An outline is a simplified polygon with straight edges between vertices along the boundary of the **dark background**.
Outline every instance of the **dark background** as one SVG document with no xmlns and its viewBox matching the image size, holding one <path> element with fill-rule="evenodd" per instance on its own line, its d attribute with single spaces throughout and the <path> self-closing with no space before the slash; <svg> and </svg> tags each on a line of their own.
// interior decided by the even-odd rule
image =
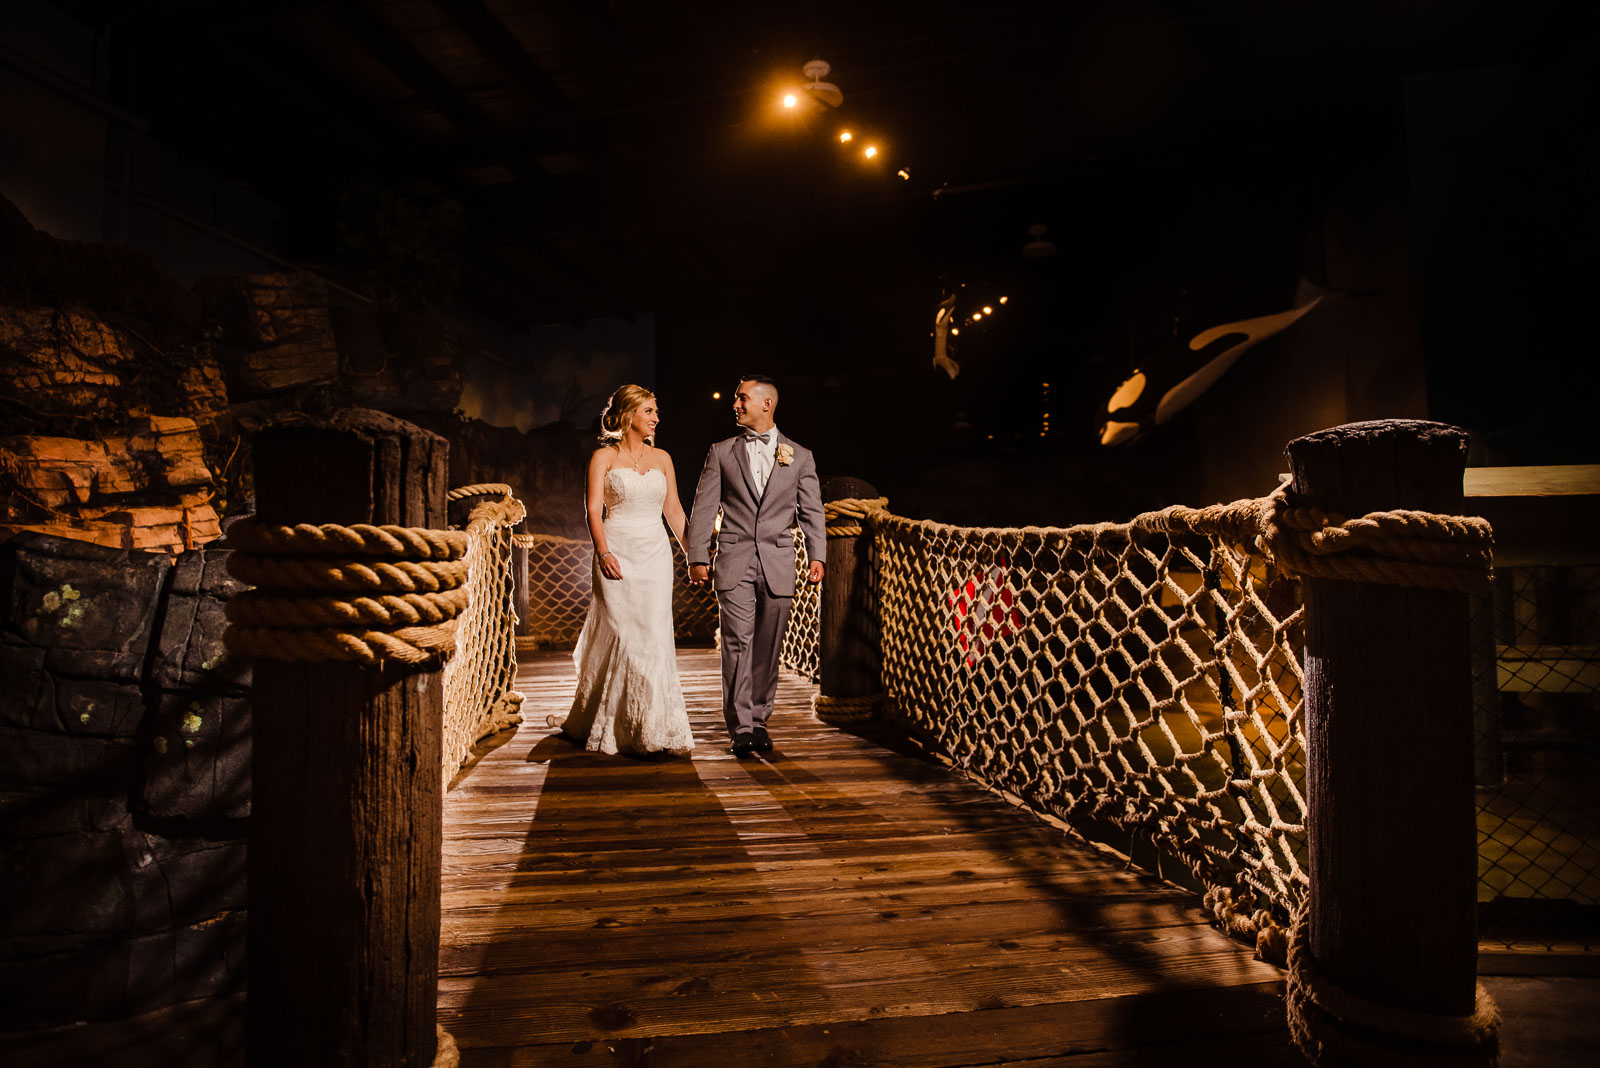
<svg viewBox="0 0 1600 1068">
<path fill-rule="evenodd" d="M 488 396 L 583 425 L 624 367 L 660 392 L 662 437 L 688 481 L 707 445 L 732 427 L 725 397 L 739 374 L 764 370 L 783 387 L 779 426 L 816 450 L 824 472 L 869 478 L 905 513 L 981 523 L 1067 523 L 1268 492 L 1288 438 L 1329 424 L 1385 416 L 1431 417 L 1471 429 L 1476 464 L 1595 462 L 1588 390 L 1595 238 L 1594 35 L 1573 5 L 1554 3 L 831 3 L 779 5 L 569 0 L 278 0 L 23 0 L 5 5 L 0 80 L 6 99 L 0 191 L 56 236 L 135 245 L 178 278 L 303 267 L 376 300 L 423 306 L 482 340 L 463 407 L 493 417 Z M 1323 304 L 1286 333 L 1251 350 L 1198 402 L 1128 446 L 1099 445 L 1106 398 L 1137 367 L 1155 395 L 1194 369 L 1183 343 L 1207 326 L 1288 309 L 1304 283 L 1329 290 Z M 952 290 L 962 315 L 1003 293 L 1011 299 L 986 327 L 962 329 L 954 381 L 931 365 L 933 309 Z M 814 54 L 829 60 L 846 101 L 835 113 L 785 113 L 775 101 Z M 553 380 L 551 329 L 563 331 L 561 358 L 596 371 Z M 1023 257 L 1031 225 L 1044 225 L 1055 255 Z M 872 138 L 883 150 L 871 164 L 854 151 Z"/>
</svg>

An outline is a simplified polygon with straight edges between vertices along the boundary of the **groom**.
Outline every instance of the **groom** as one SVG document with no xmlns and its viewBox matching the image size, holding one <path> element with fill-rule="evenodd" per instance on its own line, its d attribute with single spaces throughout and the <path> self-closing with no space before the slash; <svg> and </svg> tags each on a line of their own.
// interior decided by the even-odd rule
<svg viewBox="0 0 1600 1068">
<path fill-rule="evenodd" d="M 791 609 L 796 580 L 793 527 L 802 528 L 811 562 L 807 579 L 812 585 L 822 581 L 826 546 L 824 516 L 813 454 L 777 431 L 773 421 L 779 393 L 769 377 L 751 374 L 738 384 L 733 410 L 743 433 L 713 445 L 700 475 L 686 532 L 691 585 L 701 586 L 712 577 L 708 565 L 715 518 L 720 507 L 714 586 L 719 604 L 724 715 L 736 758 L 773 749 L 766 725 L 773 709 L 784 630 Z"/>
</svg>

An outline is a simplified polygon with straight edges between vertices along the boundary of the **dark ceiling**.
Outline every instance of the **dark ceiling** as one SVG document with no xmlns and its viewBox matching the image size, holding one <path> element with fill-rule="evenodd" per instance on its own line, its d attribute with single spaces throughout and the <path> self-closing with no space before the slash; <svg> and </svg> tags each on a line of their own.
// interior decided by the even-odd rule
<svg viewBox="0 0 1600 1068">
<path fill-rule="evenodd" d="M 1338 143 L 1340 127 L 1370 120 L 1363 101 L 1405 73 L 1508 61 L 1541 46 L 1545 8 L 1480 2 L 1118 3 L 933 2 L 725 4 L 702 0 L 59 0 L 82 21 L 109 27 L 113 99 L 149 119 L 153 135 L 281 203 L 294 223 L 290 253 L 339 272 L 341 193 L 377 186 L 423 208 L 446 200 L 461 205 L 460 295 L 516 325 L 655 309 L 708 294 L 733 295 L 819 270 L 868 271 L 1021 247 L 1028 223 L 1049 220 L 1044 204 L 1063 182 L 1088 182 L 1096 197 L 1137 197 L 1150 175 L 1249 168 L 1252 158 Z M 846 100 L 835 113 L 785 114 L 775 100 L 813 55 L 827 59 Z M 930 237 L 926 213 L 942 199 L 988 205 Z M 836 141 L 845 126 L 884 145 L 872 164 Z"/>
</svg>

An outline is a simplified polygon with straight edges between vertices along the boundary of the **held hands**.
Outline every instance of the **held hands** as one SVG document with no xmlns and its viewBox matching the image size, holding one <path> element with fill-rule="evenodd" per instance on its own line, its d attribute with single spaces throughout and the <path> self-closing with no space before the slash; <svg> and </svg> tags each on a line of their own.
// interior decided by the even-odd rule
<svg viewBox="0 0 1600 1068">
<path fill-rule="evenodd" d="M 689 584 L 696 587 L 704 585 L 709 581 L 709 566 L 704 564 L 696 564 L 690 566 L 689 573 Z"/>
<path fill-rule="evenodd" d="M 807 580 L 809 584 L 814 585 L 822 583 L 824 574 L 824 563 L 821 561 L 812 561 L 809 566 L 809 570 Z"/>
<path fill-rule="evenodd" d="M 620 580 L 623 576 L 618 560 L 614 553 L 608 552 L 599 557 L 599 565 L 602 573 L 608 580 Z"/>
</svg>

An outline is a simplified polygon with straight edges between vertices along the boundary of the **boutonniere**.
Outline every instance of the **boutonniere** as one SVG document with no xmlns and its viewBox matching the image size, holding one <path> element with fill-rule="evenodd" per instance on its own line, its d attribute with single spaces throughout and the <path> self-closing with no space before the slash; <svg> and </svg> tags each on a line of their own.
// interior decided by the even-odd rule
<svg viewBox="0 0 1600 1068">
<path fill-rule="evenodd" d="M 793 462 L 794 455 L 793 448 L 788 442 L 781 442 L 776 445 L 775 452 L 776 461 L 779 465 L 786 466 Z"/>
</svg>

